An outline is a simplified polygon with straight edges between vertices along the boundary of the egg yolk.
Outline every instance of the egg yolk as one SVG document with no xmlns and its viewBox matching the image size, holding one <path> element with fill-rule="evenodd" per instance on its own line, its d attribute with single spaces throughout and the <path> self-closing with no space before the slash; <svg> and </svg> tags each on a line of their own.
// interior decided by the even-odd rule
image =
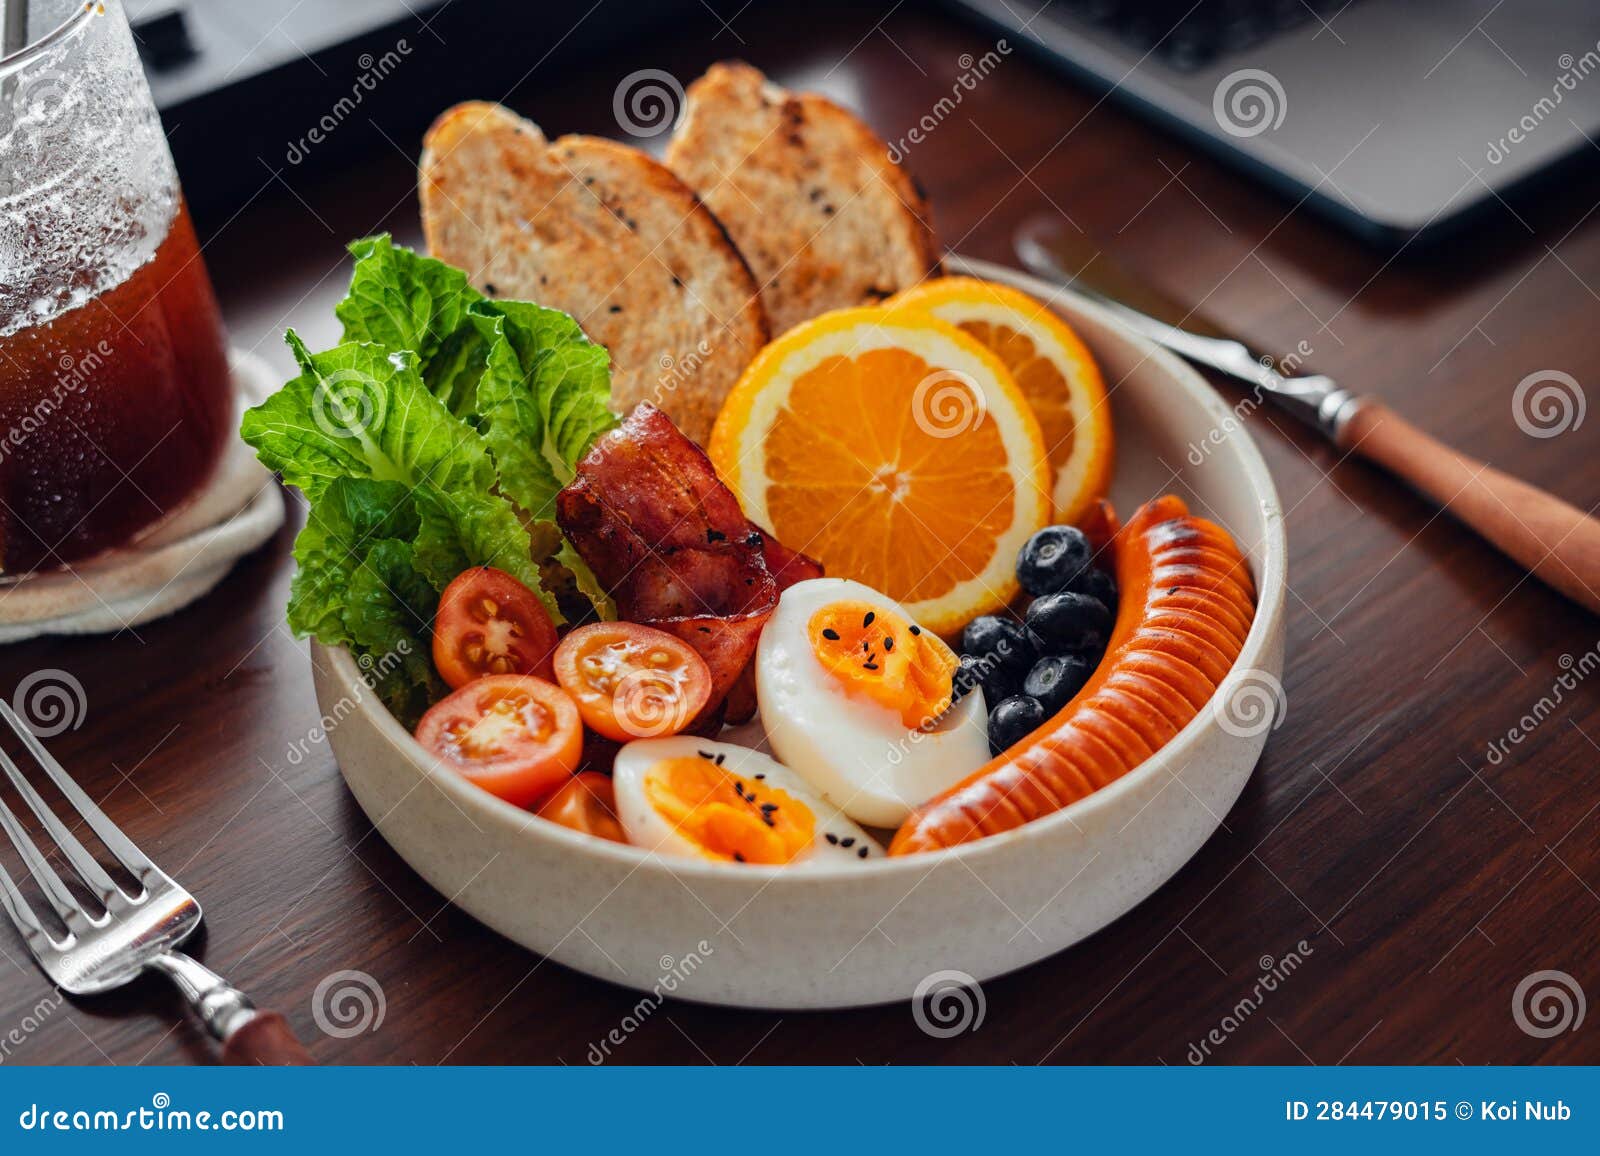
<svg viewBox="0 0 1600 1156">
<path fill-rule="evenodd" d="M 785 864 L 812 848 L 816 822 L 810 809 L 803 803 L 761 779 L 736 775 L 706 757 L 684 757 L 664 760 L 651 767 L 644 779 L 645 794 L 652 808 L 708 858 L 763 864 Z"/>
<path fill-rule="evenodd" d="M 819 609 L 808 622 L 808 638 L 817 661 L 849 692 L 859 694 L 899 714 L 904 725 L 912 730 L 928 726 L 949 707 L 952 695 L 952 677 L 958 665 L 957 657 L 941 639 L 882 609 L 861 601 L 841 601 Z"/>
</svg>

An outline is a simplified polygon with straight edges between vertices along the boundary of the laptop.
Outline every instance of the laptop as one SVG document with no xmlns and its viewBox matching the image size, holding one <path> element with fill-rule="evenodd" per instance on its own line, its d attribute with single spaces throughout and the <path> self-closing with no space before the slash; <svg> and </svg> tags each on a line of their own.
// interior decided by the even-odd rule
<svg viewBox="0 0 1600 1156">
<path fill-rule="evenodd" d="M 1567 161 L 1600 154 L 1600 5 L 1590 0 L 1039 0 L 947 0 L 999 27 L 1013 44 L 1040 50 L 1091 85 L 1180 132 L 1367 239 L 1388 246 L 1442 237 Z"/>
</svg>

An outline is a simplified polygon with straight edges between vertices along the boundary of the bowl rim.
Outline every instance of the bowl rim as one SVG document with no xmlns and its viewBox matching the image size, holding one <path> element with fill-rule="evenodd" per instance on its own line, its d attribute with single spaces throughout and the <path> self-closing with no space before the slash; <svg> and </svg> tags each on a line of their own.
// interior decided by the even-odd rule
<svg viewBox="0 0 1600 1156">
<path fill-rule="evenodd" d="M 554 823 L 539 822 L 536 815 L 490 794 L 452 771 L 425 750 L 373 695 L 356 692 L 353 709 L 366 717 L 400 757 L 414 767 L 472 821 L 517 829 L 514 836 L 545 840 L 571 854 L 596 857 L 628 871 L 726 884 L 742 879 L 757 891 L 773 886 L 847 885 L 869 873 L 874 879 L 916 875 L 955 860 L 972 867 L 1021 845 L 1049 840 L 1056 831 L 1115 807 L 1121 796 L 1138 789 L 1168 764 L 1183 763 L 1212 721 L 1217 687 L 1212 699 L 1172 739 L 1133 770 L 1073 804 L 1015 829 L 940 851 L 901 856 L 879 856 L 859 863 L 813 864 L 800 869 L 785 865 L 736 865 L 665 856 L 646 849 L 596 838 Z M 1266 463 L 1248 430 L 1237 422 L 1227 437 L 1240 459 L 1246 483 L 1262 507 L 1267 529 L 1260 550 L 1256 613 L 1239 656 L 1228 672 L 1258 668 L 1284 613 L 1287 590 L 1287 542 L 1278 496 Z M 1221 418 L 1232 411 L 1215 389 L 1184 361 L 1131 330 L 1092 301 L 1009 267 L 951 254 L 955 271 L 1014 285 L 1053 306 L 1063 301 L 1126 341 L 1167 378 Z M 320 654 L 329 664 L 347 698 L 363 681 L 357 662 L 345 647 L 331 648 L 312 641 L 314 662 Z"/>
</svg>

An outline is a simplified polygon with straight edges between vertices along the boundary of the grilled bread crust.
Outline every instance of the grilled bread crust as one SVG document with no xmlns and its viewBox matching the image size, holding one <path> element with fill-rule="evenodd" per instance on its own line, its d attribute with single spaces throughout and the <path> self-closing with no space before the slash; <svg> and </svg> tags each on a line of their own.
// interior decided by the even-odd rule
<svg viewBox="0 0 1600 1156">
<path fill-rule="evenodd" d="M 740 63 L 716 64 L 688 88 L 684 117 L 667 148 L 666 163 L 698 194 L 726 226 L 756 276 L 775 334 L 835 308 L 875 304 L 939 270 L 939 255 L 926 200 L 911 176 L 891 159 L 889 148 L 855 115 L 819 95 L 791 93 L 769 83 L 760 71 Z"/>
<path fill-rule="evenodd" d="M 768 321 L 752 273 L 720 224 L 694 193 L 661 164 L 634 148 L 598 138 L 572 135 L 549 142 L 537 126 L 498 105 L 472 102 L 454 105 L 437 119 L 425 137 L 419 179 L 424 234 L 431 254 L 466 271 L 475 286 L 490 296 L 532 300 L 568 312 L 612 355 L 614 407 L 625 413 L 641 400 L 655 402 L 697 443 L 706 440 L 723 399 L 745 366 L 770 336 Z"/>
</svg>

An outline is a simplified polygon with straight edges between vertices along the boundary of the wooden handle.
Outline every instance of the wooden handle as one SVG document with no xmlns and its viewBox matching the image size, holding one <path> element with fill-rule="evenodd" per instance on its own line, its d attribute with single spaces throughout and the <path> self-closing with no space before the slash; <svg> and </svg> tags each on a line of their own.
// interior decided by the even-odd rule
<svg viewBox="0 0 1600 1156">
<path fill-rule="evenodd" d="M 1592 612 L 1600 615 L 1600 521 L 1550 494 L 1454 450 L 1411 425 L 1379 401 L 1365 398 L 1340 431 L 1339 446 L 1378 463 L 1435 501 L 1537 577 Z"/>
<path fill-rule="evenodd" d="M 222 1061 L 229 1065 L 301 1066 L 315 1066 L 315 1062 L 297 1038 L 283 1016 L 274 1012 L 260 1012 L 232 1034 L 222 1046 Z"/>
</svg>

